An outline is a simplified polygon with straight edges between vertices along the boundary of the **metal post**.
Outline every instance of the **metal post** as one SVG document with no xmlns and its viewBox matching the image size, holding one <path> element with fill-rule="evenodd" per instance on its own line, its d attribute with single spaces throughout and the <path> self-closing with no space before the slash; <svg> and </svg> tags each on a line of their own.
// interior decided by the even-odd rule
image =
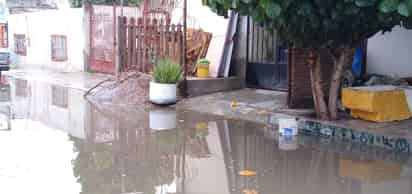
<svg viewBox="0 0 412 194">
<path fill-rule="evenodd" d="M 143 14 L 146 14 L 149 10 L 149 0 L 146 0 L 144 1 Z"/>
<path fill-rule="evenodd" d="M 187 94 L 187 80 L 188 70 L 186 57 L 187 47 L 187 0 L 184 0 L 183 11 L 183 37 L 183 57 L 184 75 L 184 86 L 183 90 L 185 97 Z"/>
<path fill-rule="evenodd" d="M 124 0 L 120 0 L 121 11 L 121 15 L 123 18 L 124 14 L 124 9 L 123 11 L 124 5 Z"/>
<path fill-rule="evenodd" d="M 93 27 L 94 23 L 94 9 L 92 4 L 89 0 L 88 4 L 89 14 L 89 49 L 89 56 L 87 62 L 88 60 L 88 66 L 87 68 L 89 72 L 91 70 L 91 66 L 93 65 L 91 61 L 93 60 L 94 56 L 94 52 L 93 47 L 94 43 L 93 39 L 94 39 L 93 33 L 94 29 Z"/>
<path fill-rule="evenodd" d="M 118 34 L 117 27 L 117 14 L 116 10 L 117 10 L 116 4 L 117 3 L 113 2 L 113 47 L 114 45 L 113 52 L 113 60 L 115 68 L 115 74 L 116 78 L 119 78 L 120 74 L 120 59 L 119 54 L 118 39 L 117 32 Z"/>
</svg>

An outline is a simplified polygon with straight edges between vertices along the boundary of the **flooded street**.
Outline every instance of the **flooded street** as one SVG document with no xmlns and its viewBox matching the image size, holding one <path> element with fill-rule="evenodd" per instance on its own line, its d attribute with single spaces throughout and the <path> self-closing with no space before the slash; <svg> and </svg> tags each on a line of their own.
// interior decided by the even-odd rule
<svg viewBox="0 0 412 194">
<path fill-rule="evenodd" d="M 412 194 L 412 161 L 408 155 L 389 152 L 385 150 L 318 137 L 301 136 L 290 138 L 278 137 L 275 128 L 244 121 L 226 119 L 221 117 L 180 110 L 164 108 L 151 109 L 128 106 L 116 108 L 93 104 L 84 99 L 83 91 L 50 85 L 44 83 L 15 79 L 3 80 L 0 91 L 0 194 L 40 193 L 45 194 L 168 194 L 176 193 L 195 194 L 335 194 Z"/>
</svg>

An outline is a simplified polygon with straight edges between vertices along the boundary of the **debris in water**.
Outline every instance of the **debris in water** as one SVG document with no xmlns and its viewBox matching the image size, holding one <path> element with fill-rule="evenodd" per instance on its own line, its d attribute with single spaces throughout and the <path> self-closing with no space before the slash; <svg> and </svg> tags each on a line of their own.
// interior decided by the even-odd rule
<svg viewBox="0 0 412 194">
<path fill-rule="evenodd" d="M 106 80 L 100 83 L 89 91 L 86 96 L 89 101 L 99 104 L 114 105 L 143 105 L 148 104 L 149 92 L 149 84 L 152 76 L 146 74 L 140 73 L 124 73 L 118 79 Z"/>
<path fill-rule="evenodd" d="M 232 101 L 231 104 L 232 109 L 233 108 L 238 106 L 238 105 L 237 101 Z"/>
<path fill-rule="evenodd" d="M 256 176 L 257 172 L 256 174 L 256 171 L 248 170 L 242 170 L 244 171 L 240 171 L 239 174 L 239 175 L 244 176 Z"/>
<path fill-rule="evenodd" d="M 255 190 L 250 190 L 246 189 L 241 191 L 245 194 L 257 194 L 259 193 Z"/>
</svg>

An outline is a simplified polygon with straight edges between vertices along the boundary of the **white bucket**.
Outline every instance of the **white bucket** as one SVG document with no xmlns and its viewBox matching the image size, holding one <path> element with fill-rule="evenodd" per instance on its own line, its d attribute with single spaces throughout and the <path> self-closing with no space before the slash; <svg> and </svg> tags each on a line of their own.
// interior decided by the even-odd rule
<svg viewBox="0 0 412 194">
<path fill-rule="evenodd" d="M 293 150 L 297 150 L 299 147 L 298 140 L 298 136 L 279 136 L 278 148 L 281 150 L 289 151 Z"/>
<path fill-rule="evenodd" d="M 294 136 L 298 135 L 298 123 L 296 119 L 279 119 L 279 134 L 282 136 Z"/>
</svg>

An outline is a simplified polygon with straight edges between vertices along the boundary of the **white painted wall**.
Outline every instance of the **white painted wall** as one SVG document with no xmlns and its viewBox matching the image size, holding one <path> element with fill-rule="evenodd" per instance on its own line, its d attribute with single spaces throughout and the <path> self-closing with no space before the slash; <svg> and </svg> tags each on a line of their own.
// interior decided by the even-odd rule
<svg viewBox="0 0 412 194">
<path fill-rule="evenodd" d="M 16 117 L 16 119 L 28 119 L 41 122 L 49 127 L 63 131 L 77 138 L 85 139 L 86 137 L 85 131 L 86 123 L 85 116 L 87 109 L 87 104 L 81 91 L 77 90 L 69 90 L 68 95 L 68 107 L 64 108 L 58 107 L 52 104 L 52 86 L 48 84 L 37 82 L 29 81 L 27 90 L 29 90 L 30 95 L 27 97 L 22 97 L 16 96 L 16 87 L 15 80 L 11 79 L 11 96 L 12 112 Z"/>
<path fill-rule="evenodd" d="M 197 29 L 199 28 L 205 31 L 213 34 L 213 35 L 206 58 L 211 62 L 209 70 L 211 77 L 218 77 L 219 66 L 223 51 L 225 40 L 226 33 L 228 28 L 229 19 L 225 19 L 224 17 L 218 15 L 212 11 L 207 6 L 203 6 L 202 1 L 198 0 L 198 1 L 191 0 L 193 1 L 188 1 L 188 28 L 193 28 Z M 182 9 L 176 9 L 173 13 L 173 22 L 181 22 L 183 17 Z M 178 6 L 183 8 L 183 5 Z"/>
<path fill-rule="evenodd" d="M 65 9 L 41 11 L 31 13 L 13 14 L 9 16 L 9 47 L 11 54 L 11 63 L 16 65 L 20 68 L 42 68 L 54 70 L 73 72 L 85 70 L 84 65 L 84 43 L 83 20 L 83 8 L 65 8 Z M 67 35 L 67 44 L 68 60 L 63 62 L 55 62 L 51 60 L 51 35 Z M 27 41 L 27 56 L 19 56 L 14 53 L 14 34 L 25 34 Z"/>
<path fill-rule="evenodd" d="M 407 30 L 400 27 L 395 27 L 392 32 L 383 34 L 381 33 L 377 34 L 373 37 L 368 40 L 367 67 L 367 72 L 392 76 L 399 77 L 412 77 L 412 30 Z"/>
</svg>

